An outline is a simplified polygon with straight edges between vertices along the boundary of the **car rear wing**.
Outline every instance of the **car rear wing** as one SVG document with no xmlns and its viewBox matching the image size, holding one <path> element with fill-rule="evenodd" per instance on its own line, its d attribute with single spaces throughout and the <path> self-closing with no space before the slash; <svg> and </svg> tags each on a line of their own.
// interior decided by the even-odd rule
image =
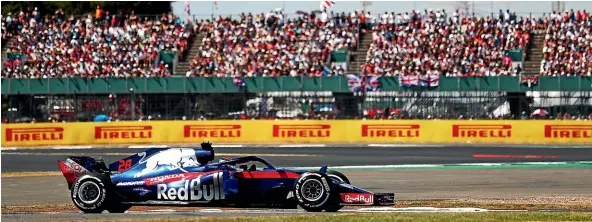
<svg viewBox="0 0 592 222">
<path fill-rule="evenodd" d="M 109 171 L 106 167 L 104 162 L 101 157 L 78 156 L 70 156 L 64 161 L 58 161 L 58 164 L 61 170 L 64 177 L 65 177 L 68 184 L 68 188 L 70 189 L 72 184 L 81 176 L 91 172 L 94 172 L 102 174 L 109 174 Z"/>
</svg>

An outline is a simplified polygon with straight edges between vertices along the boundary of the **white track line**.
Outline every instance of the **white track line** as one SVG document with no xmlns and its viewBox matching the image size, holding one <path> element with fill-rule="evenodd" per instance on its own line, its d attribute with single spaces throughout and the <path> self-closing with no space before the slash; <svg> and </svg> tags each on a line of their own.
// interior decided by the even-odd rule
<svg viewBox="0 0 592 222">
<path fill-rule="evenodd" d="M 135 149 L 139 149 L 146 148 L 144 149 L 153 148 L 168 148 L 168 146 L 166 145 L 131 145 L 133 146 L 128 146 L 128 148 Z"/>
<path fill-rule="evenodd" d="M 487 209 L 475 208 L 446 208 L 424 207 L 412 207 L 404 208 L 382 207 L 373 207 L 371 208 L 361 208 L 356 210 L 355 212 L 485 212 L 489 211 Z"/>
<path fill-rule="evenodd" d="M 389 165 L 372 165 L 350 166 L 330 166 L 329 169 L 385 169 L 408 168 L 437 168 L 466 166 L 470 167 L 474 167 L 485 166 L 483 167 L 492 166 L 500 166 L 523 165 L 557 165 L 580 164 L 592 164 L 592 161 L 576 161 L 572 162 L 522 162 L 500 163 L 465 163 L 443 164 L 411 164 Z M 318 169 L 318 167 L 286 167 L 284 168 L 300 170 Z"/>
<path fill-rule="evenodd" d="M 90 149 L 93 147 L 89 146 L 59 146 L 55 147 L 39 148 L 40 149 L 50 149 L 56 150 L 75 149 Z M 20 147 L 5 147 L 0 150 L 5 151 L 24 150 L 28 148 Z"/>
<path fill-rule="evenodd" d="M 240 148 L 244 147 L 244 145 L 240 145 L 228 144 L 223 144 L 219 145 L 212 145 L 213 148 Z"/>
<path fill-rule="evenodd" d="M 324 147 L 327 145 L 325 144 L 291 144 L 289 145 L 281 145 L 278 147 L 285 148 L 290 148 L 307 147 Z"/>
<path fill-rule="evenodd" d="M 371 147 L 442 147 L 442 145 L 424 144 L 369 144 L 366 146 Z"/>
</svg>

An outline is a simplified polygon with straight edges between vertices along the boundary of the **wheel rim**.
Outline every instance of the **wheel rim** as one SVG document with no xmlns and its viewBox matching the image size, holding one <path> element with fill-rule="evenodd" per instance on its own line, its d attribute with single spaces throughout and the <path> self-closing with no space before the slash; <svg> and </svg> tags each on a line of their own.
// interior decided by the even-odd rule
<svg viewBox="0 0 592 222">
<path fill-rule="evenodd" d="M 83 203 L 88 204 L 92 204 L 96 202 L 99 199 L 101 191 L 99 185 L 91 181 L 88 181 L 81 184 L 79 189 L 78 192 L 78 197 Z"/>
<path fill-rule="evenodd" d="M 305 200 L 310 201 L 315 201 L 319 200 L 322 196 L 324 190 L 323 186 L 320 181 L 316 180 L 308 180 L 303 183 L 301 190 L 302 195 Z"/>
</svg>

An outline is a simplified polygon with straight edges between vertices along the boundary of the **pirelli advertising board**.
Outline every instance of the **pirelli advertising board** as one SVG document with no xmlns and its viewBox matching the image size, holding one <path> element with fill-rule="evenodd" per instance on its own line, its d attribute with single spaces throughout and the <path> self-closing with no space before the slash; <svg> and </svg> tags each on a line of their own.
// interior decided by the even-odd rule
<svg viewBox="0 0 592 222">
<path fill-rule="evenodd" d="M 2 146 L 71 145 L 108 144 L 198 143 L 204 141 L 210 141 L 216 143 L 381 143 L 499 143 L 522 144 L 534 143 L 567 144 L 590 144 L 592 140 L 592 122 L 572 121 L 451 121 L 445 120 L 385 121 L 336 120 L 332 121 L 295 120 L 286 120 L 274 121 L 262 120 L 260 121 L 163 121 L 141 122 L 87 123 L 50 123 L 28 124 L 2 124 Z"/>
</svg>

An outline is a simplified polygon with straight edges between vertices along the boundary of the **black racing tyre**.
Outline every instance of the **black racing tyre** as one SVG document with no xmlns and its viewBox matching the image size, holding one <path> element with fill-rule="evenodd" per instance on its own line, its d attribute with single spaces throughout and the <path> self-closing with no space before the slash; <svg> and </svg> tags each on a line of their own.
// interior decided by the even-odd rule
<svg viewBox="0 0 592 222">
<path fill-rule="evenodd" d="M 335 179 L 341 182 L 348 184 L 350 184 L 350 182 L 348 178 L 343 174 L 341 172 L 335 171 L 327 171 L 326 175 L 333 179 Z M 336 200 L 334 199 L 331 205 L 330 205 L 325 208 L 325 211 L 330 212 L 336 212 L 343 208 L 344 207 L 340 205 L 341 199 L 340 201 L 340 197 L 336 197 Z"/>
<path fill-rule="evenodd" d="M 351 184 L 349 180 L 345 175 L 340 172 L 336 171 L 327 171 L 327 173 L 326 173 L 330 178 L 337 179 L 339 181 L 343 182 L 347 184 Z"/>
<path fill-rule="evenodd" d="M 88 174 L 82 176 L 75 181 L 72 186 L 71 193 L 72 200 L 75 206 L 79 209 L 85 213 L 100 213 L 104 211 L 109 204 L 107 194 L 108 190 L 103 181 L 99 178 L 92 175 Z"/>
<path fill-rule="evenodd" d="M 331 179 L 326 174 L 319 172 L 308 172 L 301 175 L 294 184 L 293 192 L 299 206 L 305 210 L 311 212 L 319 212 L 324 210 L 327 208 L 339 203 L 339 194 Z"/>
</svg>

